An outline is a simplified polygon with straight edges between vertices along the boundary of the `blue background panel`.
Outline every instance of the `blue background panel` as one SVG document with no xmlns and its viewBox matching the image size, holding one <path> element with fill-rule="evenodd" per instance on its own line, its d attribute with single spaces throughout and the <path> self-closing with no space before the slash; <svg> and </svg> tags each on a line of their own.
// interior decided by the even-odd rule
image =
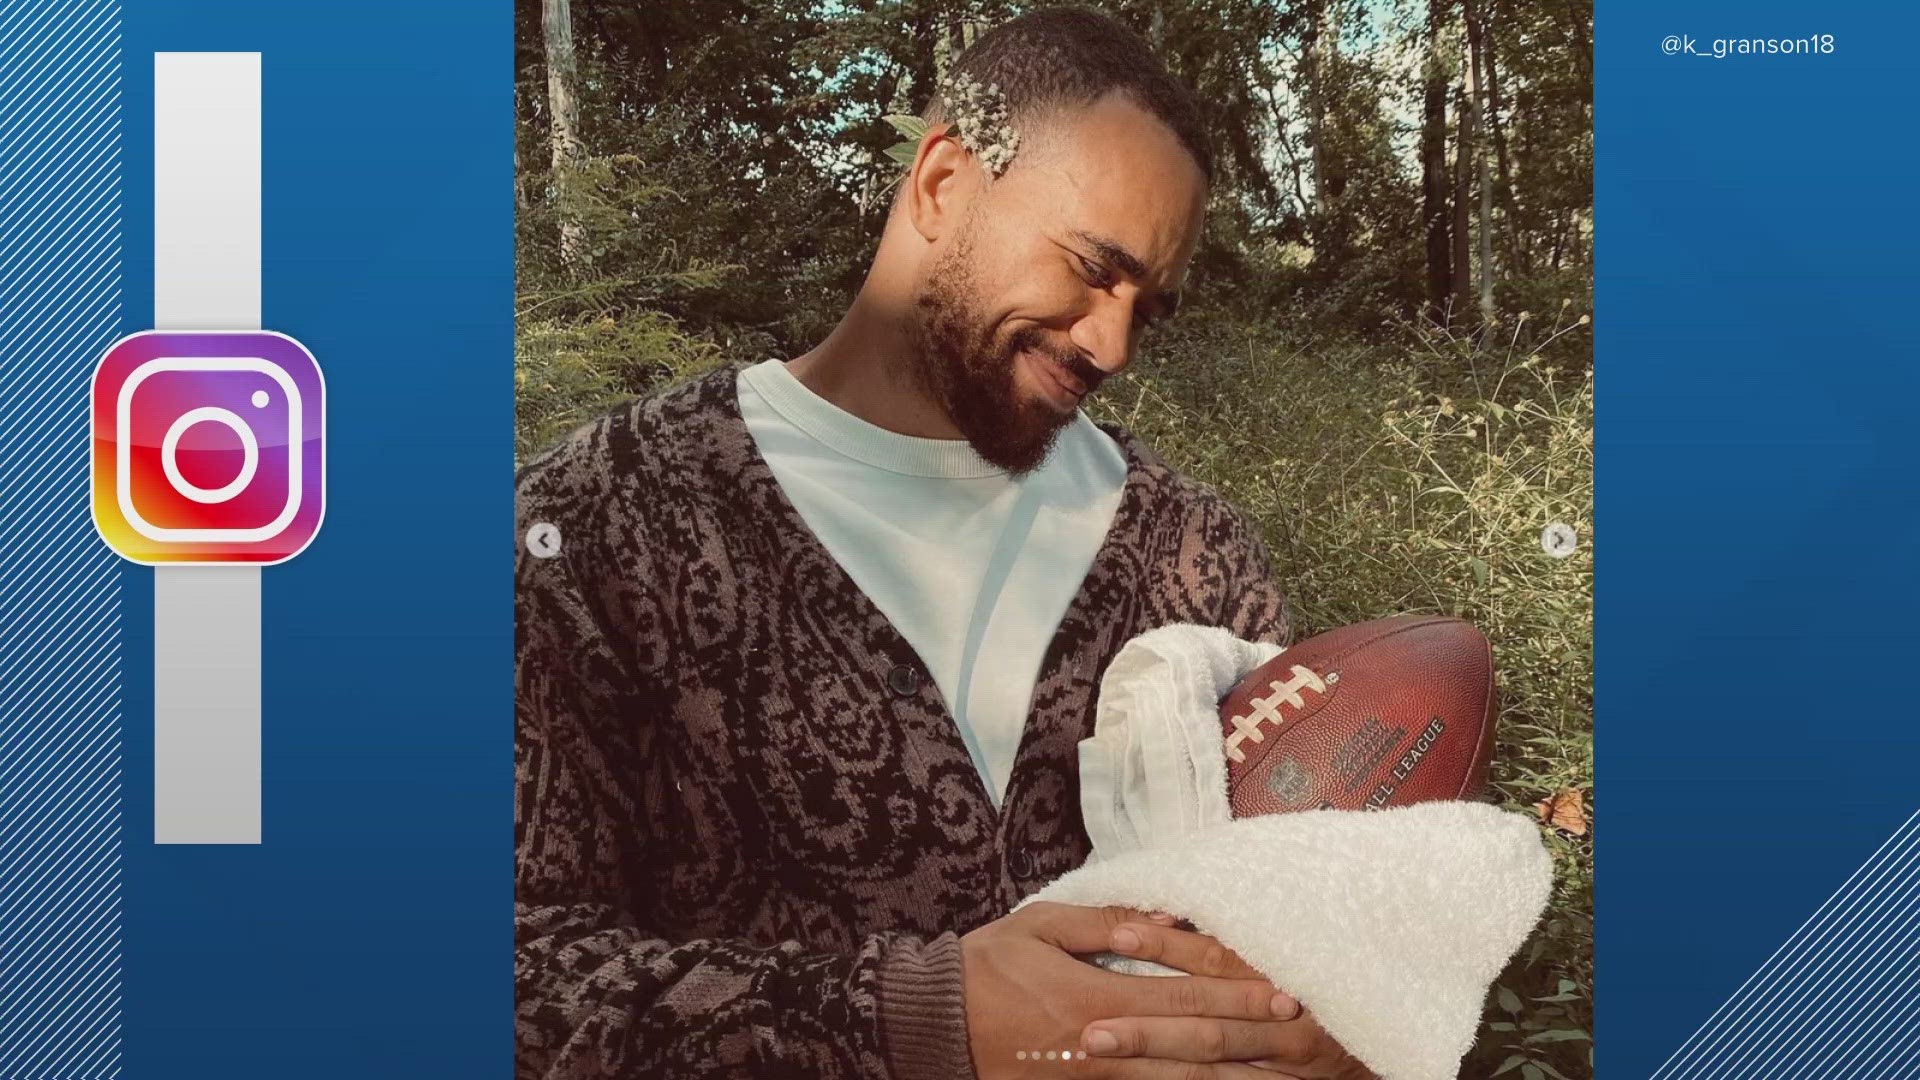
<svg viewBox="0 0 1920 1080">
<path fill-rule="evenodd" d="M 1911 102 L 1920 11 L 1900 5 L 1622 2 L 1600 5 L 1596 25 L 1597 491 L 1604 532 L 1596 613 L 1598 839 L 1597 1076 L 1650 1075 L 1919 807 L 1915 601 L 1920 595 L 1916 501 L 1916 239 Z M 1688 34 L 1704 52 L 1715 37 L 1808 37 L 1833 35 L 1830 55 L 1666 56 L 1662 38 Z"/>
<path fill-rule="evenodd" d="M 126 565 L 126 1075 L 137 1077 L 503 1077 L 511 1074 L 512 288 L 511 8 L 508 3 L 144 2 L 127 5 L 123 51 L 126 331 L 150 325 L 152 261 L 152 54 L 157 51 L 260 51 L 263 71 L 263 325 L 300 339 L 320 361 L 328 389 L 328 514 L 311 548 L 292 562 L 263 571 L 263 845 L 259 847 L 157 847 L 151 844 L 151 570 Z"/>
</svg>

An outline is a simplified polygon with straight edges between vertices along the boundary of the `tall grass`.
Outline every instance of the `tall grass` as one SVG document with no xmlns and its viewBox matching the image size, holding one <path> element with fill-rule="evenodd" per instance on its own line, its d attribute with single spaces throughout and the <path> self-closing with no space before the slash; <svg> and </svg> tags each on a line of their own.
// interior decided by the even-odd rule
<svg viewBox="0 0 1920 1080">
<path fill-rule="evenodd" d="M 606 316 L 519 320 L 516 329 L 515 371 L 516 393 L 516 462 L 524 461 L 571 430 L 635 395 L 723 364 L 723 352 L 713 343 L 687 334 L 665 315 L 648 312 L 620 319 Z"/>
</svg>

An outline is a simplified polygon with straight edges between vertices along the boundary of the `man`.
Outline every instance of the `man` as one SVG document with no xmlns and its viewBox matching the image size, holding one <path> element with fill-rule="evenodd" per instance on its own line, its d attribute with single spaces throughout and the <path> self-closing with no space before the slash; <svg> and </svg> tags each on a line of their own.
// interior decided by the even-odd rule
<svg viewBox="0 0 1920 1080">
<path fill-rule="evenodd" d="M 559 528 L 559 556 L 519 555 L 517 607 L 518 1070 L 523 1077 L 757 1076 L 931 1080 L 1057 1075 L 1137 1078 L 1366 1076 L 1297 1006 L 1214 940 L 1135 911 L 1037 904 L 1008 917 L 1015 902 L 1084 861 L 1075 746 L 1092 732 L 1098 678 L 1125 640 L 1167 622 L 1219 624 L 1246 638 L 1284 641 L 1288 619 L 1261 541 L 1242 515 L 1117 428 L 1100 429 L 1077 411 L 1081 401 L 1129 363 L 1143 328 L 1172 314 L 1202 223 L 1212 164 L 1192 101 L 1130 30 L 1091 12 L 1055 9 L 1020 18 L 985 36 L 957 62 L 893 208 L 867 281 L 837 329 L 805 356 L 712 374 L 600 420 L 526 468 L 517 486 L 521 532 L 542 521 Z M 1110 948 L 1165 961 L 1193 977 L 1151 978 L 1106 973 L 1078 957 Z"/>
</svg>

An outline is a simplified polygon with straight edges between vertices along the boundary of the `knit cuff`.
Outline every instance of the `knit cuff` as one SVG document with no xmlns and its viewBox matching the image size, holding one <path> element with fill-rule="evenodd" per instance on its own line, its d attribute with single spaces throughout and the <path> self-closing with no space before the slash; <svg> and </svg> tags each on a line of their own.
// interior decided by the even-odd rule
<svg viewBox="0 0 1920 1080">
<path fill-rule="evenodd" d="M 960 943 L 957 934 L 947 932 L 924 942 L 911 938 L 898 939 L 883 961 L 878 978 L 880 1022 L 891 1080 L 976 1080 L 966 1023 Z"/>
</svg>

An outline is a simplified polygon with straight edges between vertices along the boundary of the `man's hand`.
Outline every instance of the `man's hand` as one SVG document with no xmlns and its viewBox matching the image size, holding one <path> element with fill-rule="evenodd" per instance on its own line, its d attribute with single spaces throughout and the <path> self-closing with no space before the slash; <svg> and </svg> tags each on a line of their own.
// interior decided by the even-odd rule
<svg viewBox="0 0 1920 1080">
<path fill-rule="evenodd" d="M 979 1080 L 1083 1076 L 1151 1080 L 1278 1080 L 1296 1067 L 1299 1080 L 1360 1080 L 1368 1075 L 1301 1014 L 1299 1005 L 1210 937 L 1157 924 L 1130 908 L 1094 908 L 1039 902 L 977 929 L 961 938 L 970 1047 Z M 1120 927 L 1132 928 L 1142 940 L 1134 954 L 1192 972 L 1186 977 L 1127 976 L 1098 969 L 1075 956 L 1114 949 Z M 1116 1038 L 1115 1051 L 1100 1054 L 1088 1040 L 1096 1029 L 1109 1030 Z"/>
<path fill-rule="evenodd" d="M 1370 1070 L 1350 1055 L 1296 1004 L 1291 1014 L 1276 1021 L 1259 1022 L 1231 1019 L 1172 1019 L 1155 1016 L 1125 1016 L 1088 1025 L 1079 1045 L 1088 1051 L 1087 1068 L 1074 1068 L 1072 1075 L 1127 1080 L 1166 1077 L 1214 1077 L 1225 1080 L 1375 1080 Z M 1224 978 L 1265 978 L 1233 952 L 1209 936 L 1153 923 L 1127 922 L 1114 929 L 1108 947 L 1114 952 L 1167 965 L 1197 976 Z M 1205 1062 L 1213 1065 L 1211 1072 L 1167 1071 L 1171 1062 Z"/>
</svg>

